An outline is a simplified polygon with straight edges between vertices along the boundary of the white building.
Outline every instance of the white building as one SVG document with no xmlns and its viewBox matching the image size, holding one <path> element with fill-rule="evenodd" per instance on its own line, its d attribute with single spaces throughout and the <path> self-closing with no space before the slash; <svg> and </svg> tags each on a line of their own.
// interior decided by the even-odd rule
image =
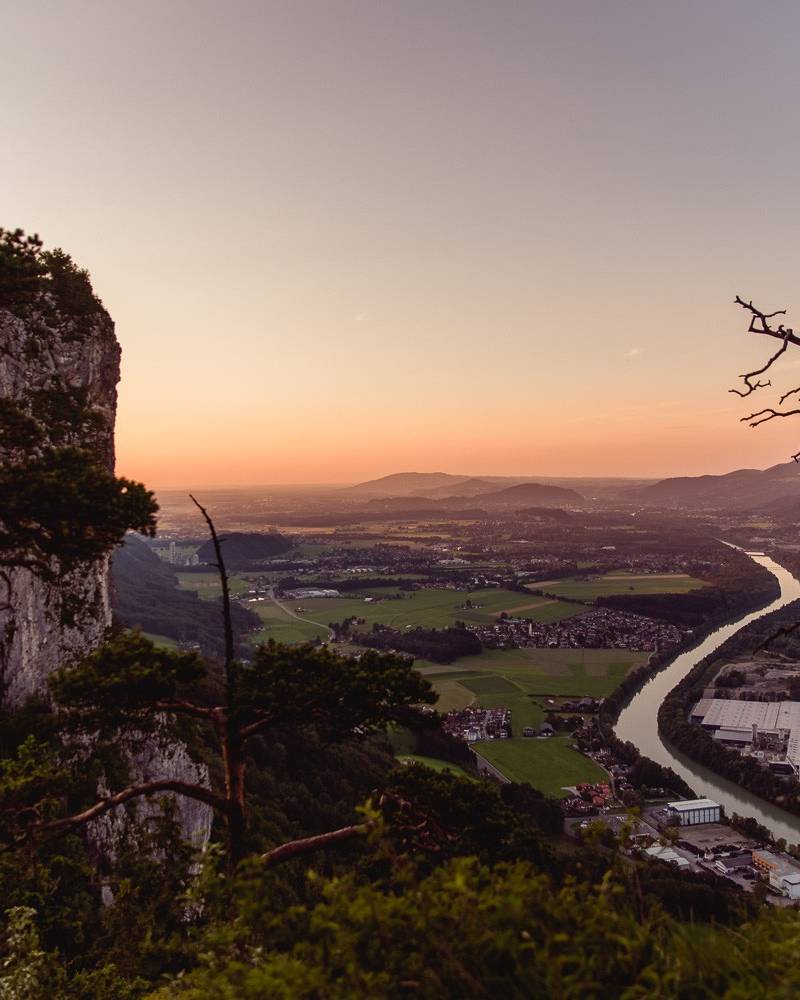
<svg viewBox="0 0 800 1000">
<path fill-rule="evenodd" d="M 667 808 L 671 818 L 675 820 L 679 826 L 684 826 L 720 822 L 720 805 L 709 799 L 697 799 L 668 803 Z"/>
<path fill-rule="evenodd" d="M 771 740 L 786 745 L 785 760 L 800 777 L 800 702 L 786 700 L 778 702 L 766 702 L 732 699 L 704 698 L 695 705 L 690 714 L 690 720 L 700 724 L 721 743 L 742 750 L 753 748 Z"/>
<path fill-rule="evenodd" d="M 800 899 L 800 869 L 787 856 L 764 850 L 759 851 L 753 850 L 752 855 L 752 861 L 755 868 L 767 876 L 770 887 L 775 891 L 791 899 Z"/>
<path fill-rule="evenodd" d="M 655 844 L 645 850 L 645 854 L 651 858 L 672 864 L 679 868 L 690 867 L 690 861 L 669 847 L 659 844 Z"/>
</svg>

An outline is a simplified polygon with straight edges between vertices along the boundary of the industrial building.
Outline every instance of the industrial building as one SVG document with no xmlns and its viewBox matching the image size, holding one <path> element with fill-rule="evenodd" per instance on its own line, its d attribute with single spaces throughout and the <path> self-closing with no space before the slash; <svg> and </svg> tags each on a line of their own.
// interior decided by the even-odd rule
<svg viewBox="0 0 800 1000">
<path fill-rule="evenodd" d="M 703 698 L 695 705 L 690 714 L 690 720 L 698 724 L 711 733 L 713 738 L 724 745 L 744 752 L 753 753 L 772 763 L 777 760 L 784 762 L 800 777 L 800 702 L 786 700 L 782 701 L 755 701 L 735 699 Z"/>
<path fill-rule="evenodd" d="M 770 887 L 775 891 L 791 899 L 800 899 L 800 868 L 794 864 L 787 858 L 765 850 L 754 851 L 752 853 L 752 866 L 767 876 Z"/>
<path fill-rule="evenodd" d="M 720 821 L 720 812 L 721 808 L 719 804 L 709 799 L 698 799 L 667 803 L 667 809 L 671 820 L 681 826 L 697 825 L 707 823 L 716 823 Z"/>
</svg>

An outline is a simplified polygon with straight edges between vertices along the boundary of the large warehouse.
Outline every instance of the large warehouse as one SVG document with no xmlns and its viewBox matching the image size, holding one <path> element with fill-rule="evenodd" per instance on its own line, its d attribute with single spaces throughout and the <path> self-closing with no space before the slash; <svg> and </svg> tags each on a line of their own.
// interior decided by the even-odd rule
<svg viewBox="0 0 800 1000">
<path fill-rule="evenodd" d="M 667 804 L 667 808 L 671 817 L 681 826 L 695 825 L 707 823 L 720 822 L 720 805 L 712 800 L 705 798 L 701 799 L 672 802 Z"/>
<path fill-rule="evenodd" d="M 785 752 L 785 760 L 792 768 L 800 776 L 800 702 L 787 700 L 776 702 L 767 702 L 733 699 L 703 698 L 695 705 L 690 714 L 690 721 L 701 724 L 716 740 L 743 752 L 758 747 Z"/>
</svg>

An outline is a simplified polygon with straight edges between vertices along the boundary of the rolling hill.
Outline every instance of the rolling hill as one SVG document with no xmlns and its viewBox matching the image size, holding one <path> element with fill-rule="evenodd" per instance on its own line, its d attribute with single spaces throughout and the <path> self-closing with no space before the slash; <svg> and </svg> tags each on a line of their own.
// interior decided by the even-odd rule
<svg viewBox="0 0 800 1000">
<path fill-rule="evenodd" d="M 629 492 L 628 497 L 643 503 L 664 506 L 738 510 L 759 509 L 780 500 L 800 497 L 800 465 L 790 461 L 765 470 L 743 469 L 726 474 L 671 478 Z"/>
<path fill-rule="evenodd" d="M 512 507 L 537 506 L 541 507 L 554 506 L 577 505 L 583 503 L 583 498 L 577 491 L 562 487 L 529 482 L 524 482 L 489 493 L 481 494 L 479 500 L 482 507 Z"/>
</svg>

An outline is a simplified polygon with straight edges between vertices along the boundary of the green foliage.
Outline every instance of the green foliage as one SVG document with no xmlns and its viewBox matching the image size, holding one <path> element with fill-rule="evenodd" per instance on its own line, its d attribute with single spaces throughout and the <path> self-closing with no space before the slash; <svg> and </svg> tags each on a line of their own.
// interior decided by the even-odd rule
<svg viewBox="0 0 800 1000">
<path fill-rule="evenodd" d="M 39 1000 L 46 995 L 58 994 L 64 982 L 64 972 L 53 956 L 42 950 L 34 920 L 35 910 L 23 907 L 16 907 L 8 910 L 8 926 L 5 956 L 0 964 L 0 999 L 5 1000 Z"/>
<path fill-rule="evenodd" d="M 63 385 L 55 375 L 49 385 L 31 389 L 21 398 L 0 400 L 0 566 L 26 566 L 51 581 L 110 551 L 130 528 L 153 535 L 157 508 L 153 495 L 138 483 L 113 476 L 106 415 L 92 403 L 87 388 Z M 88 274 L 76 266 L 63 251 L 43 252 L 40 239 L 0 228 L 0 309 L 8 309 L 24 320 L 29 339 L 25 354 L 34 358 L 42 345 L 51 341 L 55 330 L 68 339 L 79 339 L 92 331 L 96 316 L 103 315 L 107 321 L 96 328 L 108 336 L 112 328 L 99 300 L 93 294 Z M 64 624 L 72 624 L 75 609 L 63 606 Z"/>
<path fill-rule="evenodd" d="M 37 235 L 26 236 L 21 229 L 7 230 L 0 228 L 0 309 L 6 309 L 25 319 L 35 318 L 38 322 L 53 326 L 69 325 L 68 333 L 72 336 L 84 334 L 90 330 L 96 315 L 107 316 L 101 302 L 94 293 L 88 272 L 76 266 L 69 255 L 62 250 L 44 251 L 42 242 Z"/>
<path fill-rule="evenodd" d="M 401 721 L 415 714 L 415 705 L 434 703 L 435 695 L 429 682 L 414 670 L 406 657 L 382 654 L 369 650 L 358 658 L 342 656 L 327 648 L 289 647 L 270 642 L 257 649 L 250 664 L 242 668 L 240 678 L 240 710 L 244 718 L 269 716 L 276 726 L 311 725 L 326 739 L 339 739 L 382 729 L 389 721 Z"/>
<path fill-rule="evenodd" d="M 447 772 L 437 772 L 420 765 L 405 765 L 394 772 L 384 794 L 384 813 L 387 839 L 396 858 L 414 858 L 422 865 L 440 864 L 446 859 L 459 856 L 473 856 L 484 862 L 511 860 L 551 861 L 550 853 L 543 844 L 536 807 L 523 796 L 510 794 L 494 784 L 463 779 Z M 559 815 L 558 831 L 563 825 L 558 806 L 553 803 Z"/>
<path fill-rule="evenodd" d="M 30 306 L 40 295 L 46 283 L 47 268 L 41 257 L 42 242 L 37 235 L 27 236 L 19 229 L 12 231 L 0 228 L 0 308 L 15 310 Z"/>
<path fill-rule="evenodd" d="M 55 699 L 68 714 L 70 720 L 87 731 L 113 733 L 122 725 L 135 726 L 138 731 L 152 726 L 158 713 L 157 702 L 178 697 L 183 690 L 194 687 L 207 676 L 207 667 L 196 653 L 165 649 L 156 646 L 139 632 L 122 632 L 114 636 L 79 663 L 59 670 L 50 677 L 51 690 Z"/>
<path fill-rule="evenodd" d="M 9 565 L 25 565 L 46 576 L 53 576 L 52 560 L 57 560 L 61 574 L 108 552 L 130 528 L 153 535 L 155 530 L 155 506 L 152 493 L 139 484 L 115 475 L 89 460 L 85 450 L 69 447 L 58 449 L 49 448 L 25 462 L 7 464 L 0 471 L 0 562 Z"/>
<path fill-rule="evenodd" d="M 620 876 L 608 875 L 592 888 L 567 880 L 560 888 L 525 862 L 483 868 L 476 861 L 458 858 L 418 882 L 389 890 L 373 885 L 356 885 L 351 877 L 320 882 L 320 903 L 283 910 L 264 921 L 264 896 L 242 886 L 238 919 L 211 932 L 198 968 L 151 995 L 150 1000 L 178 1000 L 288 998 L 509 997 L 537 997 L 561 1000 L 614 997 L 726 997 L 738 1000 L 792 995 L 800 983 L 794 950 L 800 942 L 800 924 L 796 913 L 765 914 L 740 933 L 712 927 L 690 927 L 664 915 L 657 907 L 641 908 Z"/>
<path fill-rule="evenodd" d="M 37 816 L 48 816 L 53 813 L 68 777 L 68 773 L 58 760 L 58 754 L 52 745 L 38 741 L 32 733 L 22 742 L 14 756 L 0 760 L 0 798 L 3 820 L 0 824 L 0 831 L 4 839 L 12 839 L 18 831 L 17 824 L 29 810 L 35 810 Z"/>
</svg>

